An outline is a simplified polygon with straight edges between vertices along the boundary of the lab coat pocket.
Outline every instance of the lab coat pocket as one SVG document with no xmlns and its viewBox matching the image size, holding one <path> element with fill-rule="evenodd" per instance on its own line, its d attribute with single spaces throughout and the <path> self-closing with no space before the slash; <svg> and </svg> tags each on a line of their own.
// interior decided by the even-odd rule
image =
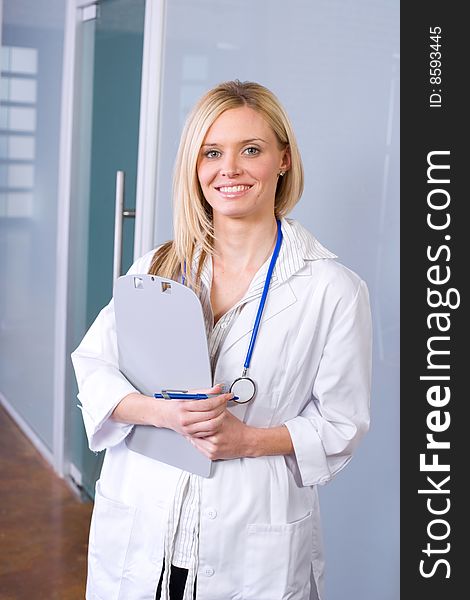
<svg viewBox="0 0 470 600">
<path fill-rule="evenodd" d="M 168 510 L 156 503 L 150 510 L 140 508 L 136 510 L 130 543 L 128 547 L 119 598 L 123 600 L 155 600 L 155 593 L 162 568 L 164 553 L 164 541 L 166 526 L 168 522 Z"/>
<path fill-rule="evenodd" d="M 135 508 L 105 497 L 102 493 L 98 482 L 96 489 L 94 507 L 90 529 L 88 565 L 87 597 L 98 598 L 105 600 L 113 600 L 119 598 L 121 580 L 135 517 Z"/>
<path fill-rule="evenodd" d="M 312 554 L 313 518 L 310 511 L 306 516 L 292 523 L 280 524 L 250 524 L 247 528 L 247 544 L 245 556 L 243 598 L 245 600 L 304 600 L 309 597 Z"/>
</svg>

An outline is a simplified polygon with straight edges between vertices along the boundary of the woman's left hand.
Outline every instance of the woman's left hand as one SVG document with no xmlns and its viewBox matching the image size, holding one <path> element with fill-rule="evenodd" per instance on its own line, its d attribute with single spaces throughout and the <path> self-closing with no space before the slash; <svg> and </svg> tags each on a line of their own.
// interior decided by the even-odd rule
<svg viewBox="0 0 470 600">
<path fill-rule="evenodd" d="M 204 437 L 195 437 L 185 436 L 189 441 L 206 456 L 212 460 L 223 459 L 230 459 L 248 456 L 248 443 L 249 433 L 253 428 L 247 425 L 242 421 L 233 415 L 227 408 L 224 413 L 224 417 L 217 433 Z"/>
</svg>

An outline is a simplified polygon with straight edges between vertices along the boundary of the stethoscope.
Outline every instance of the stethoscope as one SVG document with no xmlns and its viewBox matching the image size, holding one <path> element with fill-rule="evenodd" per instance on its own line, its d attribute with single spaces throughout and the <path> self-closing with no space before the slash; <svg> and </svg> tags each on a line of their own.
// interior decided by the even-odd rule
<svg viewBox="0 0 470 600">
<path fill-rule="evenodd" d="M 263 312 L 265 306 L 274 268 L 279 254 L 283 238 L 280 220 L 276 219 L 277 223 L 277 238 L 276 243 L 268 269 L 260 302 L 258 308 L 250 341 L 244 365 L 242 375 L 233 381 L 228 391 L 233 394 L 237 399 L 232 401 L 238 404 L 246 404 L 255 398 L 257 391 L 257 387 L 255 382 L 252 378 L 247 376 L 251 361 L 253 352 L 259 329 Z M 184 285 L 185 278 L 183 275 L 182 280 Z"/>
<path fill-rule="evenodd" d="M 245 404 L 253 400 L 257 392 L 257 387 L 255 381 L 247 375 L 251 360 L 261 321 L 262 316 L 266 301 L 274 268 L 280 251 L 283 237 L 281 229 L 281 222 L 277 219 L 277 240 L 269 266 L 253 329 L 241 377 L 234 380 L 229 390 L 238 400 L 232 400 L 238 404 Z"/>
</svg>

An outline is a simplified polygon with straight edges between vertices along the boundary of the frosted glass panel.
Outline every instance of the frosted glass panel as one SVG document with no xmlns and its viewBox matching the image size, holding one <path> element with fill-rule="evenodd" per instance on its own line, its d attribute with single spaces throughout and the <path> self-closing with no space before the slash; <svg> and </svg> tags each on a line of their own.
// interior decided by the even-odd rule
<svg viewBox="0 0 470 600">
<path fill-rule="evenodd" d="M 8 79 L 4 78 L 0 92 L 0 100 L 8 100 L 12 102 L 17 102 L 36 103 L 36 81 L 11 77 Z"/>
<path fill-rule="evenodd" d="M 373 427 L 349 466 L 333 482 L 321 490 L 327 565 L 327 599 L 395 600 L 399 595 L 399 389 L 398 366 L 399 336 L 399 188 L 399 4 L 398 0 L 298 0 L 290 4 L 280 0 L 172 0 L 167 5 L 159 155 L 155 243 L 172 238 L 171 173 L 181 130 L 187 112 L 203 91 L 223 80 L 236 79 L 258 81 L 275 91 L 291 117 L 302 153 L 306 176 L 305 194 L 291 216 L 299 219 L 346 265 L 358 272 L 367 281 L 372 299 L 374 334 Z"/>
<path fill-rule="evenodd" d="M 10 71 L 15 73 L 28 74 L 36 74 L 38 62 L 38 48 L 34 48 L 11 46 L 2 48 L 2 70 Z M 21 11 L 25 9 L 28 3 L 24 0 L 17 0 L 15 7 L 13 4 L 14 0 L 4 0 L 4 22 L 6 27 L 20 28 L 21 22 Z M 47 23 L 48 13 L 55 12 L 55 7 L 51 6 L 46 0 L 39 0 L 36 4 L 35 10 L 41 15 L 40 22 L 36 24 L 38 30 L 42 29 L 44 32 L 44 27 Z M 3 44 L 6 38 L 2 36 Z M 33 8 L 28 4 L 29 9 Z M 60 14 L 56 16 L 60 19 Z"/>
<path fill-rule="evenodd" d="M 27 424 L 47 448 L 52 449 L 53 439 L 54 340 L 56 279 L 57 195 L 61 85 L 65 3 L 45 0 L 3 0 L 2 60 L 0 107 L 0 281 L 9 283 L 0 285 L 0 393 Z"/>
<path fill-rule="evenodd" d="M 0 108 L 0 127 L 3 129 L 30 132 L 36 130 L 36 109 L 34 108 L 19 107 L 15 106 L 2 105 Z"/>
<path fill-rule="evenodd" d="M 8 187 L 15 187 L 28 188 L 34 185 L 34 165 L 11 165 L 7 167 L 7 178 L 6 182 Z"/>
<path fill-rule="evenodd" d="M 33 217 L 33 193 L 17 192 L 11 192 L 9 193 L 4 193 L 0 194 L 0 218 L 5 217 Z"/>
<path fill-rule="evenodd" d="M 9 157 L 10 159 L 29 160 L 34 160 L 35 156 L 35 142 L 34 137 L 20 136 L 10 135 L 8 136 L 1 136 L 2 144 L 5 143 L 5 152 Z"/>
</svg>

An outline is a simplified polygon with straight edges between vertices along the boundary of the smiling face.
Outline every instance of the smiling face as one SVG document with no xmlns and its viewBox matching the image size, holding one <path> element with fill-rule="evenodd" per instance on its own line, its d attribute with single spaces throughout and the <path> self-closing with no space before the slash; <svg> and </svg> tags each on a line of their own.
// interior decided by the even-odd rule
<svg viewBox="0 0 470 600">
<path fill-rule="evenodd" d="M 288 169 L 290 165 L 289 150 L 281 147 L 273 131 L 261 114 L 247 106 L 227 110 L 218 117 L 209 129 L 200 150 L 197 166 L 198 178 L 205 198 L 213 209 L 214 221 L 221 218 L 257 218 L 272 217 L 274 213 L 275 196 L 279 173 Z"/>
</svg>

